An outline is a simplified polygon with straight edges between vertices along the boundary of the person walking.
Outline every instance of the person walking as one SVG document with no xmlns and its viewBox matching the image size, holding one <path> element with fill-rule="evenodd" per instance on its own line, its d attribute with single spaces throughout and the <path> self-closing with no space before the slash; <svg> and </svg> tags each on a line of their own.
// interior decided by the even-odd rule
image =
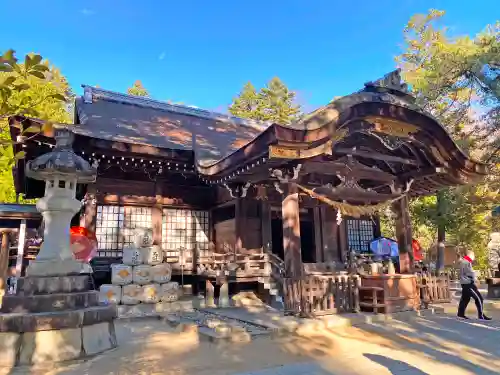
<svg viewBox="0 0 500 375">
<path fill-rule="evenodd" d="M 462 293 L 458 309 L 458 317 L 464 319 L 468 319 L 465 315 L 466 308 L 469 303 L 471 298 L 473 298 L 475 302 L 478 314 L 478 319 L 483 320 L 491 320 L 491 318 L 485 315 L 483 309 L 483 298 L 476 285 L 476 275 L 472 267 L 472 264 L 475 258 L 475 255 L 473 251 L 467 251 L 466 255 L 460 260 L 460 281 L 462 289 Z"/>
</svg>

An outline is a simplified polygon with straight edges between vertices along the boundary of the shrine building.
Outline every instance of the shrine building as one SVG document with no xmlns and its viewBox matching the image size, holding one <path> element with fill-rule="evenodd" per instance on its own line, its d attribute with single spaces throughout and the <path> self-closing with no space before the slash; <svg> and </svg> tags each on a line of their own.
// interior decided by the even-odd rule
<svg viewBox="0 0 500 375">
<path fill-rule="evenodd" d="M 133 229 L 139 227 L 153 228 L 154 242 L 162 247 L 176 274 L 188 277 L 196 283 L 230 272 L 234 283 L 256 285 L 280 277 L 297 277 L 319 269 L 332 271 L 343 269 L 350 251 L 366 252 L 371 240 L 381 235 L 377 213 L 383 203 L 390 202 L 395 215 L 397 239 L 401 253 L 411 249 L 412 232 L 408 209 L 408 198 L 432 194 L 445 187 L 478 182 L 488 174 L 486 165 L 473 161 L 463 153 L 438 121 L 418 106 L 396 70 L 381 79 L 367 83 L 357 92 L 335 100 L 289 125 L 264 123 L 190 107 L 84 86 L 84 95 L 76 99 L 74 124 L 64 126 L 76 136 L 73 146 L 76 153 L 98 167 L 98 177 L 94 184 L 78 186 L 77 195 L 83 203 L 80 215 L 74 219 L 73 225 L 81 225 L 95 233 L 98 241 L 98 259 L 109 264 L 121 256 L 123 248 L 131 244 Z M 13 170 L 16 191 L 29 199 L 44 196 L 44 182 L 25 178 L 25 163 L 49 151 L 56 144 L 50 133 L 18 138 L 20 129 L 43 124 L 41 120 L 15 116 L 10 119 L 12 137 L 20 141 L 14 148 L 27 154 Z M 281 272 L 270 272 L 270 268 L 279 268 Z"/>
</svg>

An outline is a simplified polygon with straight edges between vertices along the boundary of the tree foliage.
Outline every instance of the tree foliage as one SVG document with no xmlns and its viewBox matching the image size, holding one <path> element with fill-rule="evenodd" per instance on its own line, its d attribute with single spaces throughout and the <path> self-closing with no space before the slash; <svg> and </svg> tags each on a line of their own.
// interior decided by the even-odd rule
<svg viewBox="0 0 500 375">
<path fill-rule="evenodd" d="M 140 96 L 145 97 L 150 97 L 148 90 L 145 88 L 140 80 L 136 80 L 133 85 L 133 86 L 127 89 L 127 93 L 130 95 Z"/>
<path fill-rule="evenodd" d="M 60 71 L 39 55 L 31 54 L 25 56 L 24 62 L 19 63 L 13 50 L 9 50 L 0 57 L 0 202 L 12 202 L 16 200 L 12 177 L 12 167 L 16 161 L 24 156 L 22 152 L 13 156 L 12 145 L 17 140 L 11 140 L 8 118 L 13 115 L 23 115 L 31 117 L 35 117 L 46 120 L 45 129 L 34 128 L 24 129 L 24 134 L 30 136 L 44 130 L 49 130 L 52 122 L 69 123 L 71 119 L 70 110 L 71 104 L 67 102 L 72 98 L 73 94 L 67 81 Z"/>
<path fill-rule="evenodd" d="M 301 113 L 300 106 L 295 103 L 296 93 L 290 90 L 278 77 L 274 77 L 268 82 L 266 86 L 257 91 L 254 85 L 250 81 L 245 85 L 239 95 L 233 99 L 232 103 L 229 107 L 229 112 L 234 115 L 239 117 L 281 124 L 288 124 L 298 119 Z"/>
<path fill-rule="evenodd" d="M 418 14 L 412 17 L 404 31 L 406 50 L 397 58 L 405 79 L 410 85 L 418 103 L 441 122 L 461 148 L 474 158 L 484 161 L 496 161 L 500 148 L 500 125 L 499 121 L 500 103 L 500 23 L 488 26 L 473 38 L 468 36 L 451 37 L 447 29 L 436 25 L 444 16 L 444 11 L 430 10 L 428 14 Z M 439 212 L 436 197 L 427 197 L 414 200 L 411 205 L 412 217 L 414 228 L 428 236 L 435 236 L 439 224 L 445 228 L 448 240 L 477 251 L 479 260 L 484 263 L 490 225 L 485 218 L 489 213 L 493 203 L 499 199 L 498 191 L 499 171 L 494 169 L 491 175 L 481 186 L 468 186 L 444 190 L 443 194 L 443 212 Z"/>
</svg>

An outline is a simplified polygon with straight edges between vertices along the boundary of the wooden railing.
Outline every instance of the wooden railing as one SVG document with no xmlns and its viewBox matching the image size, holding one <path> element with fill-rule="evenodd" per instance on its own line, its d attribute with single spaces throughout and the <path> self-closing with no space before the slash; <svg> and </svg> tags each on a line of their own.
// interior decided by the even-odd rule
<svg viewBox="0 0 500 375">
<path fill-rule="evenodd" d="M 446 303 L 451 301 L 450 282 L 449 276 L 447 274 L 439 276 L 435 276 L 429 273 L 417 273 L 417 284 L 420 290 L 420 295 L 422 303 L 426 306 L 431 303 Z"/>
<path fill-rule="evenodd" d="M 339 313 L 354 312 L 359 311 L 359 296 L 360 278 L 356 275 L 330 275 L 319 276 L 321 275 L 304 275 L 301 279 L 284 278 L 284 294 L 285 311 L 290 314 L 299 315 L 303 317 L 314 317 Z"/>
</svg>

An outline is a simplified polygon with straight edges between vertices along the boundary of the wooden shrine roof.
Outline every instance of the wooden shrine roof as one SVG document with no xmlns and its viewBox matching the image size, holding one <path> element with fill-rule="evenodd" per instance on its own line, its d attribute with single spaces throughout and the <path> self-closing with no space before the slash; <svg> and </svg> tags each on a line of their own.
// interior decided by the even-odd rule
<svg viewBox="0 0 500 375">
<path fill-rule="evenodd" d="M 88 86 L 84 86 L 84 96 L 76 99 L 75 121 L 74 132 L 78 134 L 101 139 L 127 143 L 147 145 L 165 149 L 192 150 L 196 142 L 198 160 L 202 163 L 212 163 L 235 151 L 253 139 L 271 124 L 244 119 L 187 106 L 171 104 L 143 97 L 122 94 Z"/>
<path fill-rule="evenodd" d="M 423 195 L 432 193 L 444 187 L 478 182 L 488 174 L 487 165 L 472 160 L 462 152 L 442 125 L 430 114 L 419 108 L 401 80 L 398 70 L 379 80 L 365 84 L 365 88 L 358 92 L 338 99 L 304 117 L 299 122 L 289 125 L 272 124 L 256 138 L 227 157 L 209 166 L 198 164 L 198 171 L 210 183 L 238 186 L 252 184 L 256 185 L 274 180 L 270 172 L 276 168 L 293 176 L 292 169 L 300 165 L 300 172 L 296 181 L 311 186 L 329 184 L 330 190 L 338 186 L 346 187 L 341 180 L 345 177 L 346 156 L 353 162 L 351 181 L 359 190 L 359 200 L 376 202 L 391 197 L 396 189 L 404 189 L 411 195 Z M 366 192 L 366 199 L 361 198 L 361 191 Z M 339 195 L 333 199 L 342 199 Z"/>
<path fill-rule="evenodd" d="M 84 95 L 76 101 L 75 125 L 68 126 L 80 139 L 75 142 L 76 148 L 87 142 L 101 142 L 101 150 L 113 149 L 124 152 L 115 143 L 134 146 L 130 153 L 149 155 L 158 158 L 176 159 L 175 149 L 190 153 L 191 167 L 195 162 L 195 173 L 207 184 L 225 185 L 229 188 L 264 184 L 271 185 L 278 181 L 271 173 L 276 169 L 291 173 L 296 167 L 298 181 L 308 186 L 329 191 L 332 200 L 353 195 L 361 201 L 378 202 L 393 197 L 397 186 L 407 189 L 410 195 L 422 195 L 431 193 L 443 187 L 478 182 L 487 174 L 487 165 L 471 160 L 464 154 L 437 120 L 417 106 L 400 79 L 399 72 L 395 71 L 379 80 L 367 83 L 359 92 L 340 98 L 309 114 L 296 123 L 287 125 L 261 123 L 184 106 L 173 105 L 145 98 L 121 94 L 85 86 Z M 23 176 L 21 163 L 17 171 L 16 190 L 23 192 L 20 182 Z M 35 157 L 39 150 L 27 147 L 27 159 Z M 19 116 L 10 119 L 11 123 L 23 121 Z"/>
</svg>

